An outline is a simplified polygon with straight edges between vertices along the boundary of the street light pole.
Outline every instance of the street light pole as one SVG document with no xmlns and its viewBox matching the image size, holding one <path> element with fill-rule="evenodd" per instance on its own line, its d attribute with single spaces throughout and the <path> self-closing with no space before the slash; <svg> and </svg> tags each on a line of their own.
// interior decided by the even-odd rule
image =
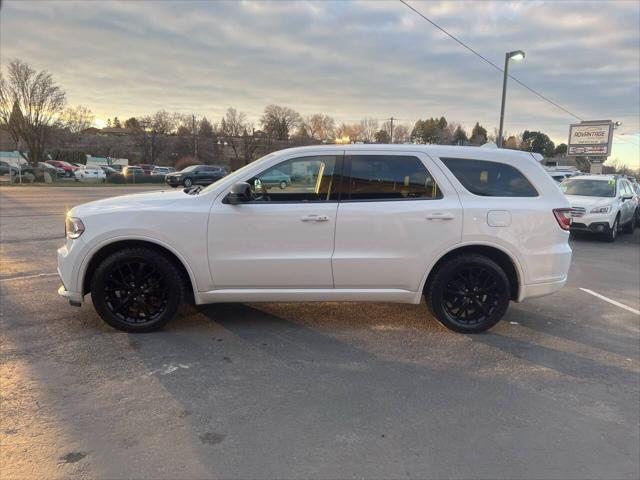
<svg viewBox="0 0 640 480">
<path fill-rule="evenodd" d="M 502 148 L 503 144 L 503 131 L 504 117 L 506 98 L 506 93 L 508 73 L 509 63 L 511 59 L 517 60 L 521 60 L 525 57 L 525 53 L 519 49 L 515 51 L 507 52 L 505 56 L 503 83 L 501 104 L 501 108 L 499 128 L 499 132 L 497 140 L 497 144 L 498 148 Z"/>
</svg>

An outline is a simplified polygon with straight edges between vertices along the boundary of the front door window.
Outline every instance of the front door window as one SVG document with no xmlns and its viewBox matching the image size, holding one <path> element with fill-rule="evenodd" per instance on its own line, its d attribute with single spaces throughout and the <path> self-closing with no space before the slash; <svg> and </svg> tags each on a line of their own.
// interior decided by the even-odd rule
<svg viewBox="0 0 640 480">
<path fill-rule="evenodd" d="M 337 200 L 340 180 L 338 156 L 332 155 L 322 155 L 290 159 L 266 170 L 249 180 L 254 196 L 254 202 L 323 202 Z"/>
</svg>

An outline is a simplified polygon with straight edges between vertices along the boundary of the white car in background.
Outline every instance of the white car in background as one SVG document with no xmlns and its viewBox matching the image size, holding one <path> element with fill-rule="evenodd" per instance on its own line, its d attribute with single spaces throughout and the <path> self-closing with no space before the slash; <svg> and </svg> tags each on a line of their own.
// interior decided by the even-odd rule
<svg viewBox="0 0 640 480">
<path fill-rule="evenodd" d="M 100 166 L 92 166 L 82 165 L 74 171 L 75 180 L 80 182 L 93 183 L 106 183 L 106 174 Z"/>
<path fill-rule="evenodd" d="M 165 175 L 170 173 L 174 173 L 176 171 L 174 167 L 157 166 L 152 170 L 151 174 L 154 175 Z"/>
<path fill-rule="evenodd" d="M 560 183 L 560 188 L 572 205 L 572 219 L 571 230 L 599 234 L 609 242 L 614 242 L 621 227 L 625 233 L 634 233 L 637 204 L 634 200 L 635 194 L 633 187 L 627 179 L 621 176 L 613 175 L 585 175 L 580 177 L 570 178 Z"/>
<path fill-rule="evenodd" d="M 424 296 L 432 315 L 450 329 L 465 333 L 482 332 L 500 321 L 511 302 L 553 293 L 564 286 L 572 257 L 569 245 L 570 205 L 555 183 L 528 153 L 470 147 L 358 144 L 342 146 L 318 146 L 288 149 L 268 155 L 203 188 L 146 193 L 99 200 L 72 208 L 66 218 L 66 244 L 58 250 L 58 272 L 63 284 L 58 292 L 78 307 L 88 292 L 99 315 L 113 327 L 134 333 L 159 329 L 173 317 L 184 298 L 193 298 L 196 304 L 227 302 L 375 301 L 419 304 Z M 276 173 L 289 176 L 287 189 L 263 187 Z"/>
</svg>

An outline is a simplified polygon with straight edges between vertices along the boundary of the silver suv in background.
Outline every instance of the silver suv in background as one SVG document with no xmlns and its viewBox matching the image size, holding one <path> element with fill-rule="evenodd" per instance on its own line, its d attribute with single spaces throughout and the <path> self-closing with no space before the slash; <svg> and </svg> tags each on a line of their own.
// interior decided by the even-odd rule
<svg viewBox="0 0 640 480">
<path fill-rule="evenodd" d="M 631 182 L 622 176 L 614 175 L 585 175 L 580 177 L 570 178 L 560 184 L 561 189 L 571 204 L 572 210 L 571 231 L 588 232 L 601 235 L 603 239 L 613 243 L 617 237 L 618 232 L 621 228 L 626 233 L 633 233 L 638 205 L 637 196 Z"/>
</svg>

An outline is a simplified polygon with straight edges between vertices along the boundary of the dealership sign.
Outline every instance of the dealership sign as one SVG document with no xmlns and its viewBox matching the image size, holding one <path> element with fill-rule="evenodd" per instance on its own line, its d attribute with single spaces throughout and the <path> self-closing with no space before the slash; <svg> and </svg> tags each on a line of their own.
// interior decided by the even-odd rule
<svg viewBox="0 0 640 480">
<path fill-rule="evenodd" d="M 608 157 L 611 152 L 611 148 L 614 125 L 612 121 L 595 121 L 591 122 L 583 122 L 579 124 L 574 124 L 570 126 L 569 138 L 567 152 L 567 156 L 591 156 Z"/>
</svg>

